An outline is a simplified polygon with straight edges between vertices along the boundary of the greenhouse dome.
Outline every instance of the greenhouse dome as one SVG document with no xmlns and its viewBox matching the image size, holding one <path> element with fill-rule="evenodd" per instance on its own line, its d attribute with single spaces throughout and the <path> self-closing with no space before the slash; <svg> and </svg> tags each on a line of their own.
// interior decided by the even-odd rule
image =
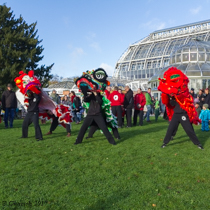
<svg viewBox="0 0 210 210">
<path fill-rule="evenodd" d="M 206 88 L 210 86 L 210 43 L 208 42 L 200 41 L 196 39 L 192 39 L 185 45 L 184 45 L 173 52 L 170 56 L 169 66 L 166 67 L 157 72 L 153 77 L 149 79 L 149 82 L 153 91 L 157 90 L 158 82 L 158 77 L 162 78 L 165 71 L 169 68 L 173 66 L 180 70 L 181 70 L 187 75 L 190 80 L 189 84 L 189 88 L 194 88 L 196 92 L 200 89 L 202 89 Z"/>
<path fill-rule="evenodd" d="M 148 88 L 148 82 L 154 87 L 155 83 L 157 83 L 157 78 L 163 74 L 166 69 L 173 65 L 182 70 L 190 77 L 193 79 L 203 79 L 204 81 L 198 81 L 201 88 L 210 85 L 210 82 L 204 80 L 210 78 L 210 60 L 209 62 L 210 56 L 209 46 L 210 38 L 210 20 L 198 22 L 170 28 L 156 31 L 143 39 L 129 46 L 127 50 L 122 55 L 116 64 L 115 71 L 113 77 L 119 81 L 121 80 L 128 81 L 127 85 L 128 85 L 134 90 L 140 87 L 145 87 L 146 83 Z"/>
</svg>

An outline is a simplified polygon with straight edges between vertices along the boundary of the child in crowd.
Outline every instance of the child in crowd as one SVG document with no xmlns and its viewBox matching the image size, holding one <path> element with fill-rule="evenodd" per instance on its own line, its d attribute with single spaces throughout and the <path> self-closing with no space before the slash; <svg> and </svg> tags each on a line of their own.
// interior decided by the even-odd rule
<svg viewBox="0 0 210 210">
<path fill-rule="evenodd" d="M 203 104 L 203 109 L 200 114 L 199 117 L 201 119 L 202 123 L 201 130 L 204 131 L 209 131 L 209 124 L 208 124 L 210 120 L 210 112 L 208 108 L 208 104 Z"/>
<path fill-rule="evenodd" d="M 159 102 L 158 98 L 156 96 L 155 109 L 155 121 L 157 122 L 158 117 L 160 113 L 160 109 Z"/>
<path fill-rule="evenodd" d="M 195 107 L 199 118 L 200 112 L 201 114 L 201 109 L 200 104 L 198 101 L 195 105 Z"/>
</svg>

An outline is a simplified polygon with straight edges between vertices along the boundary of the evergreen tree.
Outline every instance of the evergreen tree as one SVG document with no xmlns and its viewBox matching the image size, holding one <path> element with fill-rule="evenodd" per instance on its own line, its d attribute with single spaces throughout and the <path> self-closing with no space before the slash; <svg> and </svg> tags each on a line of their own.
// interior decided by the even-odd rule
<svg viewBox="0 0 210 210">
<path fill-rule="evenodd" d="M 47 87 L 48 81 L 53 77 L 50 73 L 51 69 L 54 64 L 46 67 L 43 65 L 40 67 L 38 67 L 38 62 L 42 60 L 44 56 L 41 55 L 44 49 L 40 44 L 43 40 L 38 40 L 36 25 L 38 23 L 33 23 L 29 25 L 25 22 L 21 15 L 17 20 L 10 9 L 5 4 L 0 6 L 0 87 L 2 92 L 5 88 L 8 83 L 12 83 L 14 86 L 14 78 L 18 76 L 20 71 L 22 70 L 26 72 L 30 70 L 34 70 L 36 75 L 40 80 L 43 86 Z"/>
</svg>

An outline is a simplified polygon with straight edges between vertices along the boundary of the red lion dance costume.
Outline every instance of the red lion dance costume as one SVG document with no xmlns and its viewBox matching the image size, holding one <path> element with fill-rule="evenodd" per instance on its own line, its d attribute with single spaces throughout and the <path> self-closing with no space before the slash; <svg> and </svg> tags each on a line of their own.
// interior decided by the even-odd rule
<svg viewBox="0 0 210 210">
<path fill-rule="evenodd" d="M 188 135 L 194 144 L 198 145 L 199 149 L 203 149 L 200 143 L 195 134 L 192 124 L 198 125 L 201 121 L 198 117 L 193 101 L 193 97 L 190 95 L 188 87 L 189 80 L 187 76 L 181 71 L 174 67 L 170 67 L 163 75 L 163 79 L 159 78 L 160 84 L 159 82 L 158 90 L 162 92 L 161 98 L 163 103 L 166 107 L 166 111 L 170 121 L 171 121 L 162 147 L 163 149 L 173 136 L 173 134 L 178 128 L 180 122 L 185 131 Z"/>
<path fill-rule="evenodd" d="M 28 100 L 30 97 L 30 92 L 36 93 L 37 94 L 41 94 L 41 100 L 39 104 L 39 118 L 48 120 L 52 118 L 47 114 L 47 111 L 51 111 L 54 115 L 54 116 L 58 117 L 58 121 L 64 128 L 66 124 L 70 124 L 72 121 L 72 117 L 70 113 L 70 107 L 66 105 L 60 105 L 53 102 L 51 98 L 41 89 L 41 84 L 39 80 L 34 76 L 34 72 L 35 71 L 31 70 L 27 74 L 22 71 L 19 72 L 20 76 L 15 78 L 15 82 L 20 91 L 24 96 L 24 104 L 27 108 L 28 106 Z"/>
</svg>

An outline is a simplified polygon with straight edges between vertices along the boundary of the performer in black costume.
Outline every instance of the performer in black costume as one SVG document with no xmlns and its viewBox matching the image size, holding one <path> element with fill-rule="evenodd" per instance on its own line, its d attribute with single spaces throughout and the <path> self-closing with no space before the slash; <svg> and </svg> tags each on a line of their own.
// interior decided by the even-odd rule
<svg viewBox="0 0 210 210">
<path fill-rule="evenodd" d="M 85 86 L 84 85 L 81 89 L 84 95 L 84 102 L 90 102 L 90 105 L 87 114 L 86 118 L 85 118 L 82 126 L 81 127 L 75 143 L 73 144 L 77 144 L 82 143 L 85 133 L 90 125 L 91 125 L 94 121 L 97 125 L 103 132 L 109 142 L 109 143 L 114 145 L 116 144 L 114 139 L 109 131 L 107 127 L 103 116 L 102 113 L 101 104 L 102 106 L 102 96 L 101 94 L 96 92 L 96 91 L 93 92 L 89 95 L 87 95 L 87 89 L 89 89 Z"/>
<path fill-rule="evenodd" d="M 20 138 L 27 138 L 28 136 L 28 129 L 29 125 L 33 122 L 35 130 L 35 136 L 37 140 L 37 141 L 42 140 L 43 140 L 42 133 L 39 124 L 39 108 L 38 106 L 41 99 L 41 96 L 35 93 L 32 93 L 31 91 L 30 95 L 29 100 L 28 99 L 29 105 L 27 111 L 27 113 L 24 119 L 22 126 L 22 137 Z"/>
<path fill-rule="evenodd" d="M 50 131 L 45 135 L 51 135 L 54 130 L 56 129 L 59 124 L 58 120 L 59 118 L 60 117 L 56 117 L 49 109 L 47 112 L 47 114 L 48 114 L 51 119 L 52 117 L 52 123 L 50 129 Z M 71 131 L 70 124 L 65 124 L 66 129 L 67 133 L 67 137 L 70 137 L 71 135 Z"/>
<path fill-rule="evenodd" d="M 190 138 L 193 143 L 199 147 L 197 148 L 203 149 L 203 148 L 196 135 L 192 125 L 190 122 L 187 112 L 183 109 L 180 106 L 173 97 L 170 101 L 170 103 L 173 107 L 174 105 L 174 113 L 168 128 L 164 141 L 163 145 L 161 147 L 163 148 L 169 143 L 173 136 L 175 136 L 177 130 L 180 123 L 187 134 Z"/>
<path fill-rule="evenodd" d="M 88 135 L 86 138 L 86 139 L 91 138 L 93 138 L 93 134 L 99 129 L 98 125 L 94 122 L 93 122 L 90 127 Z M 119 140 L 120 138 L 119 133 L 117 128 L 113 128 L 112 126 L 112 131 L 115 138 Z"/>
</svg>

